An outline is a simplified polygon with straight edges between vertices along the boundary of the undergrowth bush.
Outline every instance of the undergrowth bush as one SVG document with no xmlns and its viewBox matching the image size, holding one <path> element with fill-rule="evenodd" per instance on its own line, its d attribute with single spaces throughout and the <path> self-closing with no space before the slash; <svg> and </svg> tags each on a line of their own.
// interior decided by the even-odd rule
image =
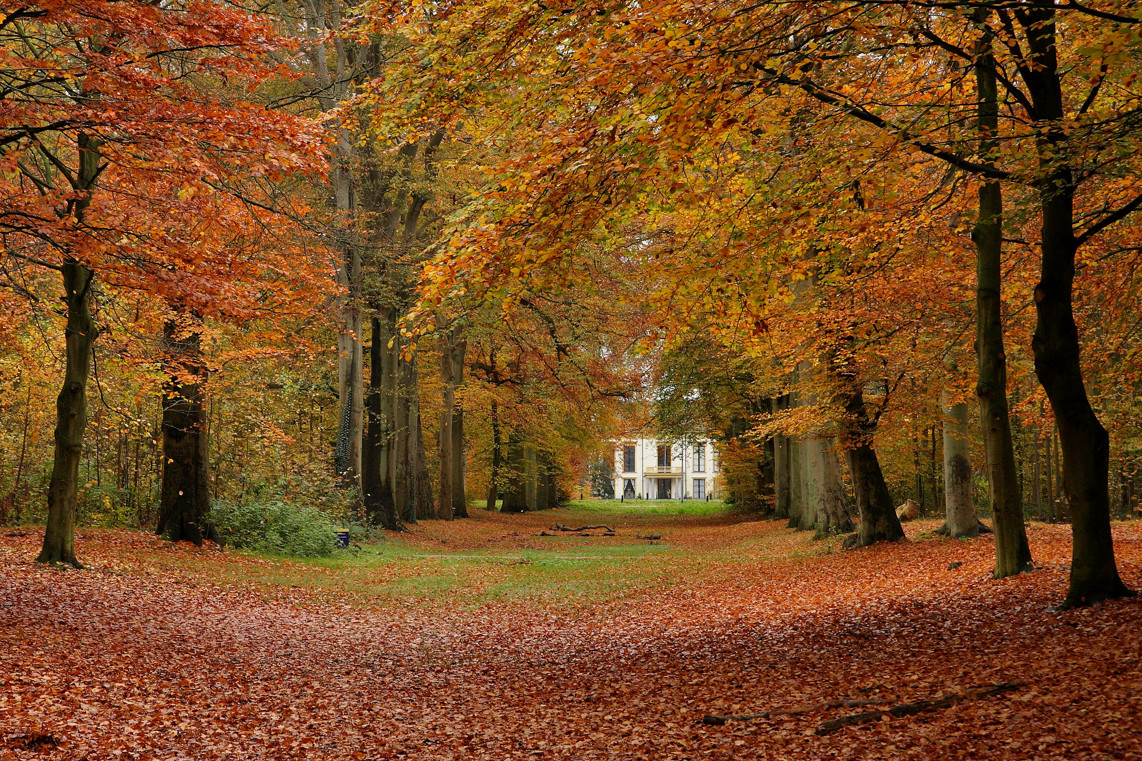
<svg viewBox="0 0 1142 761">
<path fill-rule="evenodd" d="M 216 502 L 212 507 L 212 516 L 220 537 L 226 545 L 272 553 L 308 557 L 331 555 L 335 547 L 334 525 L 326 515 L 317 509 L 275 500 L 239 502 Z"/>
</svg>

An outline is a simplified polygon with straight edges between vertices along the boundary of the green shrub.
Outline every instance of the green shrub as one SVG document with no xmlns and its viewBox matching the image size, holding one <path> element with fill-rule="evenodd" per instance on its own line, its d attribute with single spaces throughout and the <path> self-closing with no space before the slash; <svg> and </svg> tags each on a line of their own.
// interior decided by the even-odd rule
<svg viewBox="0 0 1142 761">
<path fill-rule="evenodd" d="M 286 555 L 309 557 L 330 555 L 335 547 L 334 524 L 319 510 L 275 500 L 241 502 L 216 502 L 212 507 L 212 516 L 220 537 L 225 544 L 235 547 Z"/>
</svg>

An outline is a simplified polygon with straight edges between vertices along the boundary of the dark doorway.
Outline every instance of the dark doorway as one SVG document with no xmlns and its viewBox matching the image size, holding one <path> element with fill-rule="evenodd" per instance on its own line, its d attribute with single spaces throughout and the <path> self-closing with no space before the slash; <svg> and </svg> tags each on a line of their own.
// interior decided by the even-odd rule
<svg viewBox="0 0 1142 761">
<path fill-rule="evenodd" d="M 671 499 L 671 485 L 672 481 L 669 479 L 657 479 L 657 499 Z"/>
</svg>

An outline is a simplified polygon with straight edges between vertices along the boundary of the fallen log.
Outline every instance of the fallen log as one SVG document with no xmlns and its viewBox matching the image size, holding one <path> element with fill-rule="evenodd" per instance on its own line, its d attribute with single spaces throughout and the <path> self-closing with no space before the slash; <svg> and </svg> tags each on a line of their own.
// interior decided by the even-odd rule
<svg viewBox="0 0 1142 761">
<path fill-rule="evenodd" d="M 844 727 L 881 720 L 887 717 L 901 717 L 950 706 L 961 701 L 993 696 L 1022 687 L 1021 683 L 1008 681 L 955 693 L 950 693 L 934 698 L 896 705 L 886 710 L 873 710 L 829 720 L 824 722 L 817 727 L 815 734 L 821 736 L 830 734 Z"/>
<path fill-rule="evenodd" d="M 612 527 L 604 525 L 591 525 L 576 527 L 569 527 L 562 524 L 556 524 L 550 529 L 554 531 L 573 532 L 581 532 L 601 529 L 612 534 L 616 532 Z"/>
<path fill-rule="evenodd" d="M 646 535 L 636 535 L 635 539 L 648 540 L 657 540 L 661 539 L 661 535 L 657 533 Z"/>
<path fill-rule="evenodd" d="M 794 715 L 841 707 L 854 707 L 887 703 L 886 699 L 838 699 L 814 704 L 805 704 L 752 714 L 724 715 L 705 715 L 702 720 L 703 725 L 723 725 L 730 720 L 742 721 L 782 715 Z"/>
</svg>

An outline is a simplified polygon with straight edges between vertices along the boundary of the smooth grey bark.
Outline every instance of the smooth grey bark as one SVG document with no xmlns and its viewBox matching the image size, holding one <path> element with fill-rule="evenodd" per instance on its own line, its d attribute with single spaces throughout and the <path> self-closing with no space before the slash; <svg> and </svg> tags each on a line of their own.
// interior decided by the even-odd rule
<svg viewBox="0 0 1142 761">
<path fill-rule="evenodd" d="M 944 467 L 946 527 L 950 536 L 956 538 L 977 536 L 979 532 L 979 522 L 975 514 L 972 499 L 972 473 L 969 448 L 968 404 L 956 400 L 946 388 L 942 393 L 943 425 L 943 463 Z"/>
<path fill-rule="evenodd" d="M 486 506 L 487 510 L 496 510 L 498 495 L 500 472 L 502 461 L 502 439 L 500 427 L 498 403 L 492 400 L 490 414 L 493 440 L 491 468 Z"/>
<path fill-rule="evenodd" d="M 454 517 L 454 495 L 453 480 L 455 475 L 453 459 L 454 440 L 452 430 L 454 416 L 455 386 L 451 383 L 452 369 L 452 360 L 448 337 L 444 336 L 440 340 L 441 377 L 443 382 L 441 420 L 439 434 L 439 468 L 440 502 L 437 512 L 437 518 L 451 521 Z"/>
</svg>

